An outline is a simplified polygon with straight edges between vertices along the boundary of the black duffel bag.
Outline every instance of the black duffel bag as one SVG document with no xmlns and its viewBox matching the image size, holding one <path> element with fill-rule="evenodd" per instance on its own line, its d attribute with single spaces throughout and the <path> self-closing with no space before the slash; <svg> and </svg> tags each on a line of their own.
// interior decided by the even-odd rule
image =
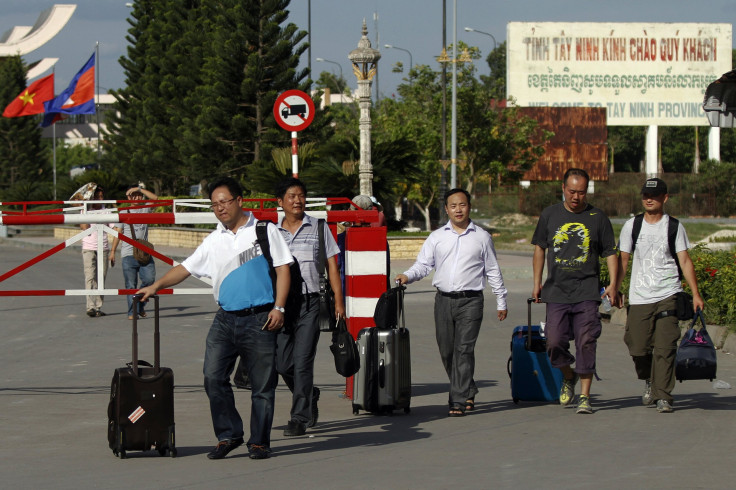
<svg viewBox="0 0 736 490">
<path fill-rule="evenodd" d="M 677 381 L 705 379 L 712 380 L 716 378 L 717 363 L 715 346 L 707 331 L 702 310 L 698 311 L 694 316 L 691 324 L 682 339 L 677 352 L 675 372 Z M 702 325 L 699 330 L 695 330 L 695 324 L 699 318 Z"/>
</svg>

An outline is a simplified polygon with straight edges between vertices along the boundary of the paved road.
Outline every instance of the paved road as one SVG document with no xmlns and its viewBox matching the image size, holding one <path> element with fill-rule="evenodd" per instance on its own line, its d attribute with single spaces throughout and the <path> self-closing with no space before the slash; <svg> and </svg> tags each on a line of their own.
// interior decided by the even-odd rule
<svg viewBox="0 0 736 490">
<path fill-rule="evenodd" d="M 610 488 L 734 488 L 733 460 L 735 391 L 714 389 L 708 380 L 677 384 L 675 410 L 670 416 L 640 405 L 641 383 L 635 380 L 632 364 L 623 345 L 621 327 L 606 326 L 599 345 L 599 373 L 603 380 L 593 384 L 593 416 L 576 415 L 573 410 L 548 403 L 511 403 L 506 363 L 512 326 L 526 322 L 525 300 L 530 290 L 530 257 L 521 255 L 500 254 L 510 293 L 510 317 L 501 324 L 495 319 L 495 300 L 489 291 L 486 296 L 487 313 L 477 348 L 476 379 L 480 387 L 476 411 L 463 418 L 447 418 L 447 384 L 434 341 L 431 288 L 428 279 L 410 287 L 406 299 L 407 321 L 412 337 L 413 400 L 411 414 L 390 416 L 353 415 L 350 402 L 343 398 L 343 379 L 334 373 L 326 335 L 320 341 L 315 378 L 323 391 L 319 425 L 301 438 L 284 438 L 281 433 L 288 419 L 289 399 L 285 386 L 279 386 L 273 437 L 274 458 L 262 461 L 249 461 L 244 450 L 235 450 L 227 460 L 211 461 L 204 456 L 215 443 L 201 373 L 205 336 L 215 310 L 211 296 L 162 296 L 162 360 L 175 371 L 178 459 L 161 458 L 153 453 L 130 453 L 130 459 L 118 461 L 107 447 L 106 430 L 110 378 L 114 369 L 130 359 L 130 335 L 123 297 L 106 298 L 103 318 L 87 318 L 82 297 L 0 298 L 2 373 L 0 377 L 0 471 L 4 488 L 261 488 Z M 65 250 L 2 284 L 1 289 L 81 288 L 83 277 L 79 251 Z M 28 242 L 24 248 L 10 246 L 0 243 L 0 274 L 41 252 Z M 736 387 L 736 362 L 731 355 L 719 356 L 719 377 Z M 118 266 L 110 272 L 108 286 L 122 288 L 122 274 Z M 150 357 L 147 323 L 142 324 L 142 358 Z M 248 392 L 237 391 L 237 402 L 247 418 Z M 409 262 L 392 263 L 394 273 L 403 270 Z"/>
</svg>

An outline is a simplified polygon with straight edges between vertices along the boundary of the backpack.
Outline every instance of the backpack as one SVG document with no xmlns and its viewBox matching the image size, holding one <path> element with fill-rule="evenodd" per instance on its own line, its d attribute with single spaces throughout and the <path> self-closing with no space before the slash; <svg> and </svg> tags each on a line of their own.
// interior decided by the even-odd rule
<svg viewBox="0 0 736 490">
<path fill-rule="evenodd" d="M 301 307 L 302 293 L 302 285 L 303 281 L 299 264 L 296 258 L 292 256 L 293 260 L 289 267 L 291 279 L 290 286 L 285 306 L 285 317 L 287 326 L 291 325 L 298 318 Z M 258 221 L 256 224 L 256 231 L 257 241 L 263 255 L 267 259 L 273 287 L 274 298 L 276 298 L 276 275 L 271 256 L 267 232 L 267 227 L 270 221 Z"/>
<path fill-rule="evenodd" d="M 683 279 L 682 271 L 676 251 L 676 239 L 679 223 L 680 221 L 670 215 L 668 226 L 668 243 L 670 254 L 674 258 L 677 268 L 680 281 Z M 633 256 L 636 245 L 642 226 L 644 215 L 643 213 L 635 216 L 632 229 L 632 246 L 631 255 Z"/>
</svg>

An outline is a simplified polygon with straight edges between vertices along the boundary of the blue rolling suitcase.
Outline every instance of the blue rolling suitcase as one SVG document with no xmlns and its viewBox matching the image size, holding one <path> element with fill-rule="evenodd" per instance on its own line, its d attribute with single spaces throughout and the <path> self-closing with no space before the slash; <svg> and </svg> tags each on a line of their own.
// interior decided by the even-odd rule
<svg viewBox="0 0 736 490">
<path fill-rule="evenodd" d="M 531 306 L 534 300 L 530 297 L 527 301 L 528 307 L 528 324 L 515 327 L 513 331 L 511 342 L 511 355 L 508 360 L 507 369 L 511 382 L 512 401 L 516 404 L 520 401 L 558 401 L 563 376 L 560 370 L 552 367 L 546 352 L 546 339 L 540 331 L 540 325 L 531 325 Z"/>
</svg>

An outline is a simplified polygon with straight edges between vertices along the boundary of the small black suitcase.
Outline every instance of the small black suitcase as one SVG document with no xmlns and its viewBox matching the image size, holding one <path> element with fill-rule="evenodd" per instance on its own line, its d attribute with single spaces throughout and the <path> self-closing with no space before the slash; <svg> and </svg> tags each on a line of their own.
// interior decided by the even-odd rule
<svg viewBox="0 0 736 490">
<path fill-rule="evenodd" d="M 376 307 L 377 316 L 389 317 L 389 320 L 377 321 L 377 326 L 363 329 L 358 334 L 357 342 L 361 365 L 360 370 L 354 375 L 353 392 L 353 413 L 357 415 L 360 409 L 374 413 L 391 413 L 395 410 L 402 410 L 406 413 L 410 413 L 411 389 L 410 331 L 404 326 L 403 303 L 403 286 L 399 286 L 384 294 Z M 380 314 L 387 311 L 391 314 Z"/>
<path fill-rule="evenodd" d="M 126 452 L 130 450 L 146 451 L 156 449 L 162 457 L 168 452 L 171 457 L 176 457 L 174 413 L 174 377 L 171 368 L 160 367 L 159 300 L 158 296 L 153 296 L 154 306 L 154 365 L 138 360 L 138 337 L 137 326 L 139 297 L 135 295 L 133 304 L 132 339 L 132 362 L 126 366 L 116 369 L 112 378 L 110 399 L 108 407 L 108 443 L 114 454 L 122 459 L 126 458 Z"/>
</svg>

